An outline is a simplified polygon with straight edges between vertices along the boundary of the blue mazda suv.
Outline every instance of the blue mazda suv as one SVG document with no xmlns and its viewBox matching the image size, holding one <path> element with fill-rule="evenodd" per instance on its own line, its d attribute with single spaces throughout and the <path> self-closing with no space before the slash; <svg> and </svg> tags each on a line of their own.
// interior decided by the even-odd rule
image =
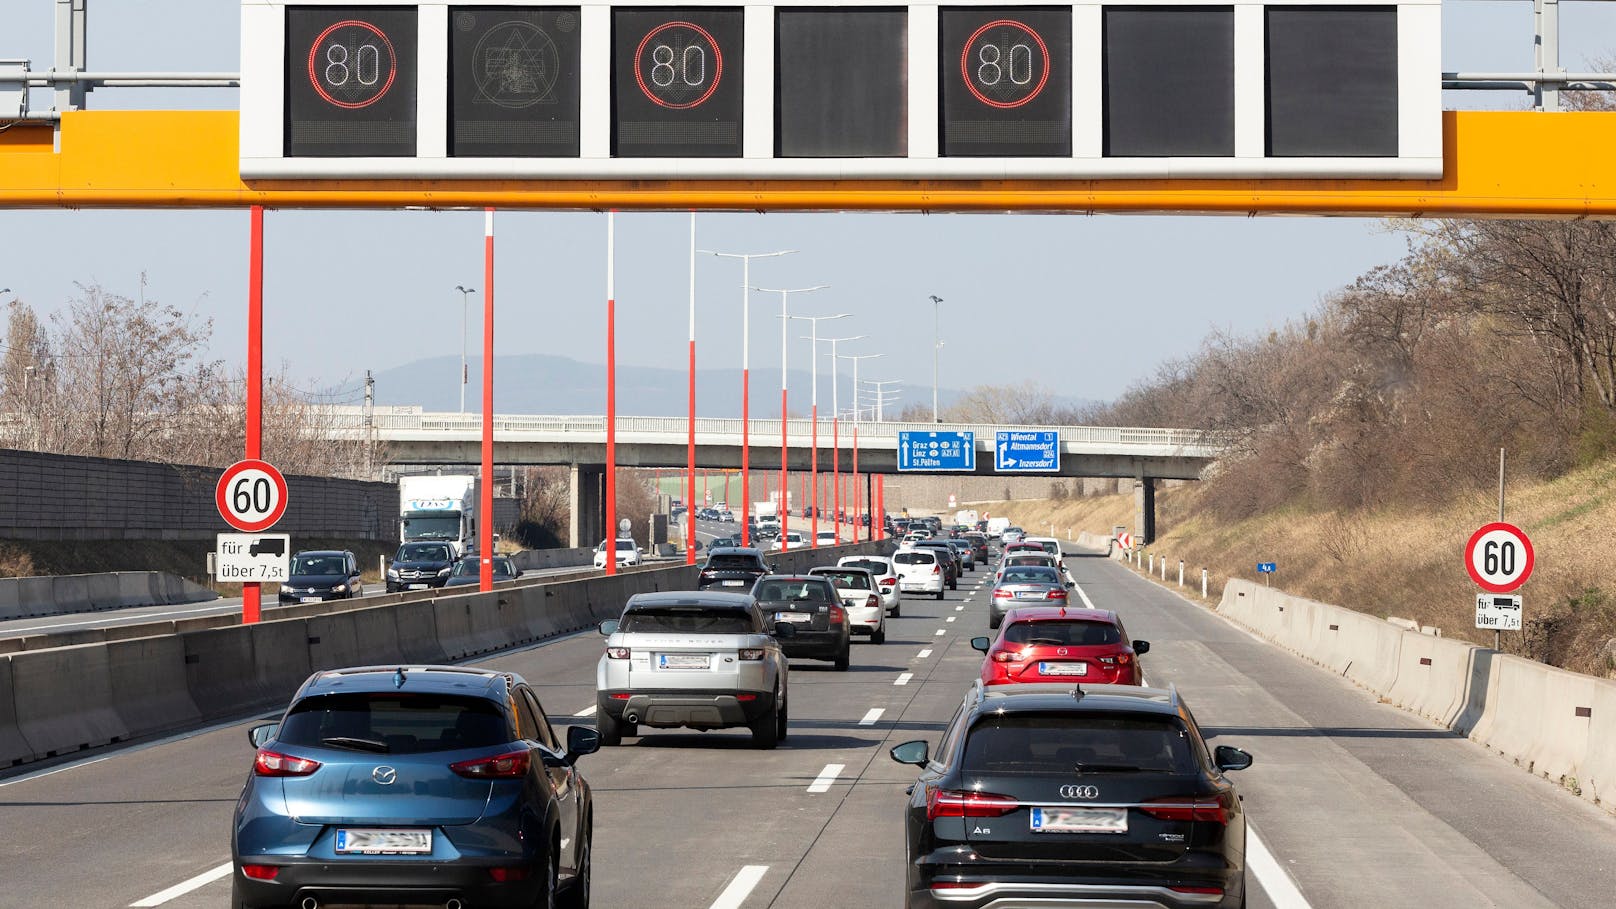
<svg viewBox="0 0 1616 909">
<path fill-rule="evenodd" d="M 532 688 L 515 674 L 449 666 L 358 667 L 316 673 L 301 686 L 279 722 L 252 728 L 249 738 L 258 750 L 233 816 L 233 907 L 316 907 L 328 905 L 412 905 L 586 909 L 589 899 L 592 811 L 591 788 L 574 765 L 578 757 L 598 750 L 598 734 L 593 727 L 570 726 L 564 743 L 556 737 Z"/>
</svg>

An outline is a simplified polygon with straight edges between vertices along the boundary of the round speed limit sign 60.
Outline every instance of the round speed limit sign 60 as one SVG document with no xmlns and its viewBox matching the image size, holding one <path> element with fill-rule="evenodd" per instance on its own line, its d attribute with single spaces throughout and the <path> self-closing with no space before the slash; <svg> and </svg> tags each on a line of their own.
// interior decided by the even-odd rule
<svg viewBox="0 0 1616 909">
<path fill-rule="evenodd" d="M 1520 528 L 1506 522 L 1493 522 L 1480 527 L 1469 539 L 1465 553 L 1466 568 L 1474 581 L 1484 590 L 1494 593 L 1506 593 L 1514 591 L 1524 584 L 1533 571 L 1535 556 L 1530 540 Z"/>
<path fill-rule="evenodd" d="M 265 530 L 277 523 L 284 514 L 288 503 L 288 488 L 285 478 L 277 468 L 262 460 L 244 460 L 234 464 L 225 470 L 216 487 L 216 502 L 219 512 L 227 523 L 241 532 L 254 533 Z"/>
</svg>

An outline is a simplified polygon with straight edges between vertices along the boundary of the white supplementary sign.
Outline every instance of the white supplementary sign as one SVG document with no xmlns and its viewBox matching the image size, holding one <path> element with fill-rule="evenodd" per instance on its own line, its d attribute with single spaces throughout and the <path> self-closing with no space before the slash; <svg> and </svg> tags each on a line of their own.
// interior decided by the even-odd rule
<svg viewBox="0 0 1616 909">
<path fill-rule="evenodd" d="M 291 548 L 290 536 L 286 534 L 218 534 L 217 538 L 214 564 L 216 581 L 229 583 L 268 582 L 284 582 L 288 580 Z"/>
<path fill-rule="evenodd" d="M 1475 627 L 1480 629 L 1503 630 L 1521 630 L 1523 610 L 1521 595 L 1489 594 L 1477 594 Z"/>
</svg>

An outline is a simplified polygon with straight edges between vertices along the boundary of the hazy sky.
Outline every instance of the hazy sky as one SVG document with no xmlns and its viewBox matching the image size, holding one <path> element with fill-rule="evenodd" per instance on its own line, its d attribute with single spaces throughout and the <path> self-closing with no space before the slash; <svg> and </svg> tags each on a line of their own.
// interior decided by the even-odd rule
<svg viewBox="0 0 1616 909">
<path fill-rule="evenodd" d="M 754 263 L 753 282 L 763 286 L 832 285 L 792 303 L 798 314 L 852 312 L 855 318 L 822 324 L 829 334 L 870 336 L 841 350 L 885 355 L 860 367 L 863 377 L 901 379 L 906 403 L 930 398 L 933 293 L 942 297 L 944 386 L 1036 380 L 1073 397 L 1110 398 L 1169 358 L 1193 351 L 1210 327 L 1257 331 L 1301 312 L 1366 269 L 1399 256 L 1405 241 L 1369 219 L 1227 217 L 825 214 L 714 214 L 698 216 L 698 245 L 728 251 L 802 250 L 794 256 Z M 331 385 L 421 358 L 459 352 L 461 314 L 455 285 L 482 286 L 482 221 L 480 213 L 382 212 L 270 212 L 267 217 L 266 359 L 286 363 L 301 383 Z M 246 212 L 0 211 L 0 284 L 46 313 L 58 309 L 79 280 L 135 297 L 140 271 L 148 275 L 146 295 L 214 320 L 213 355 L 235 363 L 243 359 L 247 234 Z M 603 363 L 604 215 L 505 212 L 498 216 L 497 353 L 553 353 Z M 96 70 L 238 70 L 238 5 L 227 0 L 95 0 L 90 9 L 89 64 Z M 618 215 L 618 350 L 621 363 L 680 368 L 685 358 L 688 234 L 685 214 Z M 1532 66 L 1531 3 L 1450 1 L 1445 10 L 1443 70 L 1529 70 Z M 704 365 L 739 365 L 740 263 L 703 257 L 697 264 L 699 353 Z M 0 58 L 30 57 L 35 69 L 48 69 L 52 55 L 52 0 L 0 0 Z M 1569 69 L 1616 48 L 1616 4 L 1568 3 L 1562 7 L 1564 60 Z M 101 90 L 90 96 L 91 108 L 234 107 L 233 90 Z M 764 387 L 779 373 L 778 297 L 758 296 L 753 305 L 752 366 Z M 1448 93 L 1448 107 L 1521 107 L 1525 97 L 1507 93 Z M 806 322 L 792 330 L 792 364 L 807 366 Z M 480 338 L 480 299 L 473 296 L 472 344 Z"/>
</svg>

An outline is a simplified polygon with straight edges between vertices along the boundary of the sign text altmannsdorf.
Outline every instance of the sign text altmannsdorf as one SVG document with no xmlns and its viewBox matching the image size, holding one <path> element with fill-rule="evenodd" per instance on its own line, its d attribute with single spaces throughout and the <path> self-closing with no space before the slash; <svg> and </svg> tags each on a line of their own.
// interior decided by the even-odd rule
<svg viewBox="0 0 1616 909">
<path fill-rule="evenodd" d="M 974 433 L 970 431 L 905 431 L 898 434 L 898 471 L 955 471 L 970 472 L 975 470 L 975 450 Z"/>
<path fill-rule="evenodd" d="M 995 471 L 1003 473 L 1058 473 L 1060 468 L 1059 432 L 1055 430 L 1041 431 L 1001 431 L 996 434 L 995 455 Z"/>
</svg>

